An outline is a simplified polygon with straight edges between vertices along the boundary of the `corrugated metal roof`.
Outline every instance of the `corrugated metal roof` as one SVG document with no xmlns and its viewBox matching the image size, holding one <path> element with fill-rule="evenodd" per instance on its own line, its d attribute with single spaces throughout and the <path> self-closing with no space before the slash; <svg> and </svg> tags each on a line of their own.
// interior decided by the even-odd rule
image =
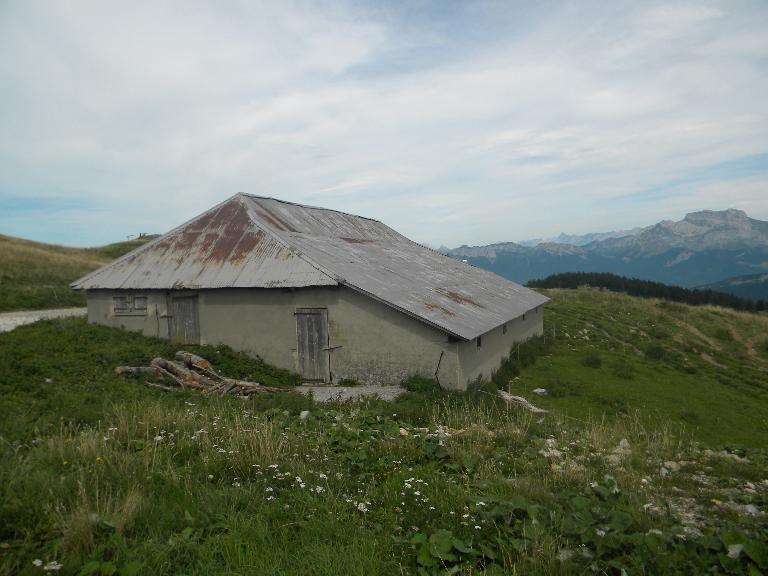
<svg viewBox="0 0 768 576">
<path fill-rule="evenodd" d="M 546 297 L 494 274 L 448 257 L 411 241 L 378 221 L 336 211 L 289 203 L 273 199 L 240 194 L 197 218 L 73 284 L 74 288 L 143 288 L 292 287 L 343 284 L 460 338 L 472 339 L 549 301 Z"/>
<path fill-rule="evenodd" d="M 337 285 L 336 281 L 310 264 L 276 236 L 261 227 L 252 219 L 243 196 L 235 196 L 192 220 L 73 283 L 72 288 L 79 289 L 180 289 L 255 287 L 268 288 Z"/>
</svg>

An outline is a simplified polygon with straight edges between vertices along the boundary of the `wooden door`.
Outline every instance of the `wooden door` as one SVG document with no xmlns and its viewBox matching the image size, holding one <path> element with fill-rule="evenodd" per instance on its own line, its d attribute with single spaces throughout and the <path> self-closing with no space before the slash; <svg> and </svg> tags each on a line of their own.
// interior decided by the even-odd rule
<svg viewBox="0 0 768 576">
<path fill-rule="evenodd" d="M 198 299 L 197 295 L 186 295 L 182 296 L 172 296 L 171 301 L 170 334 L 171 341 L 183 344 L 199 344 L 200 340 L 199 330 L 198 309 Z"/>
<path fill-rule="evenodd" d="M 329 339 L 328 335 L 327 309 L 315 308 L 304 308 L 296 310 L 297 334 L 298 370 L 304 381 L 326 382 L 330 381 Z"/>
</svg>

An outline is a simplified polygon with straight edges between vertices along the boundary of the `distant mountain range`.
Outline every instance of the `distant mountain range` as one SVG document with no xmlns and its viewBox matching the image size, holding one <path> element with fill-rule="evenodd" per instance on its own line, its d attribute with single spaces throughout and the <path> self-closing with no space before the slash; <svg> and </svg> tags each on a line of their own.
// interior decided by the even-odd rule
<svg viewBox="0 0 768 576">
<path fill-rule="evenodd" d="M 700 288 L 729 293 L 739 297 L 754 300 L 768 300 L 768 274 L 763 273 L 743 276 L 739 276 L 700 287 Z"/>
<path fill-rule="evenodd" d="M 645 230 L 642 226 L 629 230 L 625 230 L 597 233 L 589 233 L 582 235 L 573 235 L 562 233 L 556 237 L 545 239 L 540 238 L 520 241 L 517 243 L 523 246 L 535 246 L 541 244 L 550 243 L 565 244 L 577 246 L 584 246 L 593 242 L 620 237 L 636 235 Z"/>
<path fill-rule="evenodd" d="M 602 233 L 577 236 L 560 235 L 558 242 L 544 241 L 531 245 L 509 242 L 474 247 L 466 246 L 443 250 L 449 255 L 521 283 L 561 272 L 606 272 L 687 287 L 697 287 L 714 284 L 740 276 L 768 274 L 768 222 L 750 218 L 742 210 L 730 209 L 722 211 L 701 211 L 688 214 L 680 221 L 663 221 L 654 225 L 629 231 Z"/>
</svg>

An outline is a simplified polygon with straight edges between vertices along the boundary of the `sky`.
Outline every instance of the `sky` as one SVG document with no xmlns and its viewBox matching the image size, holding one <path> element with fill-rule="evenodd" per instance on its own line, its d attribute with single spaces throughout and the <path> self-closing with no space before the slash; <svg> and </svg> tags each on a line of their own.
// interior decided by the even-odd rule
<svg viewBox="0 0 768 576">
<path fill-rule="evenodd" d="M 448 0 L 399 2 L 111 1 L 0 0 L 0 233 L 81 247 L 119 241 L 141 232 L 163 233 L 240 191 L 374 217 L 415 240 L 433 246 L 457 246 L 631 228 L 705 209 L 741 208 L 753 217 L 768 221 L 768 4 L 764 0 L 678 3 L 632 2 L 453 2 Z"/>
</svg>

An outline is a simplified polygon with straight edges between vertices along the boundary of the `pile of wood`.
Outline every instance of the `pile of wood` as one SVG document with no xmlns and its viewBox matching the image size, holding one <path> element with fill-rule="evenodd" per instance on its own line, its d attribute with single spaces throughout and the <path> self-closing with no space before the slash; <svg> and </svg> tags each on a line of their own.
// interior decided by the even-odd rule
<svg viewBox="0 0 768 576">
<path fill-rule="evenodd" d="M 176 391 L 186 389 L 196 389 L 208 394 L 220 395 L 233 394 L 246 397 L 256 394 L 290 391 L 290 388 L 281 388 L 266 386 L 256 383 L 224 377 L 216 371 L 208 360 L 195 354 L 178 350 L 173 361 L 158 357 L 153 359 L 148 366 L 120 366 L 115 369 L 117 374 L 129 376 L 145 375 L 154 377 L 157 381 L 144 381 L 147 386 L 168 391 Z"/>
</svg>

